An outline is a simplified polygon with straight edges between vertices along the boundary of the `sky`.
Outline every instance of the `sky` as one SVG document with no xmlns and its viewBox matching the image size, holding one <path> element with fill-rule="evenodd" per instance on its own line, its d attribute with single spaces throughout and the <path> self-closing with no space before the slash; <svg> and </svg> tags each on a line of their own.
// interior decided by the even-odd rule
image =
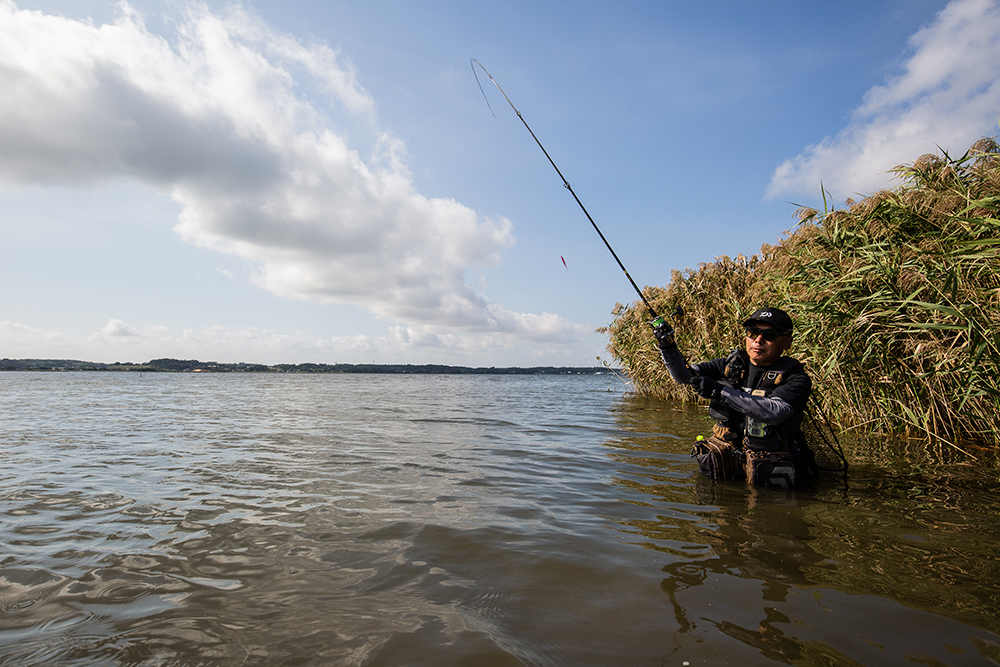
<svg viewBox="0 0 1000 667">
<path fill-rule="evenodd" d="M 625 276 L 517 115 L 473 58 L 492 74 L 571 185 L 639 286 L 667 284 L 671 274 L 726 255 L 752 254 L 794 228 L 798 205 L 822 206 L 823 194 L 836 206 L 894 184 L 891 168 L 942 149 L 959 156 L 980 137 L 1000 134 L 1000 6 L 995 0 L 908 0 L 657 2 L 438 2 L 299 0 L 230 2 L 173 0 L 0 0 L 0 357 L 136 362 L 165 357 L 236 363 L 427 363 L 472 366 L 592 366 L 611 361 L 601 328 L 616 305 L 637 299 Z"/>
</svg>

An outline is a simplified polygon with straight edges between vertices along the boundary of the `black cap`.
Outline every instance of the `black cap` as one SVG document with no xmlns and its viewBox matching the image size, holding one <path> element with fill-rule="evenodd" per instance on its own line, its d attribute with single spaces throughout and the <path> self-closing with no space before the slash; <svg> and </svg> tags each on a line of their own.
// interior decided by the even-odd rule
<svg viewBox="0 0 1000 667">
<path fill-rule="evenodd" d="M 747 326 L 754 322 L 770 324 L 775 330 L 791 332 L 794 328 L 790 317 L 785 311 L 775 308 L 768 307 L 756 310 L 742 325 Z"/>
</svg>

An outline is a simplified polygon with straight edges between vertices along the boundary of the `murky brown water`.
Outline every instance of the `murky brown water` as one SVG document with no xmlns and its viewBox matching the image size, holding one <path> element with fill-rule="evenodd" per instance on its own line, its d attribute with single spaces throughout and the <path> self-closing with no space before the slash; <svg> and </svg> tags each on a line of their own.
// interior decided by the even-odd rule
<svg viewBox="0 0 1000 667">
<path fill-rule="evenodd" d="M 699 409 L 631 398 L 611 376 L 356 376 L 33 373 L 4 373 L 0 383 L 0 665 L 730 665 L 969 665 L 1000 664 L 1000 530 L 996 467 L 963 465 L 913 449 L 905 466 L 879 464 L 879 451 L 857 447 L 851 478 L 788 494 L 705 480 L 687 455 L 691 439 L 707 427 Z"/>
</svg>

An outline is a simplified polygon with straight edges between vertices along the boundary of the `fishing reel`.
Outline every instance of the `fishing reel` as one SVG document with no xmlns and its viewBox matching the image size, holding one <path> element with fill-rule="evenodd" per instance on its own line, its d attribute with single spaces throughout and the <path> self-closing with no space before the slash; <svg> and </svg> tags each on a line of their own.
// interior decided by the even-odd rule
<svg viewBox="0 0 1000 667">
<path fill-rule="evenodd" d="M 653 329 L 654 336 L 662 349 L 668 349 L 672 346 L 676 345 L 674 338 L 674 329 L 667 320 L 666 317 L 657 315 L 650 309 L 651 314 L 655 316 L 649 323 Z M 670 317 L 675 320 L 684 315 L 683 310 L 680 306 L 676 306 Z"/>
</svg>

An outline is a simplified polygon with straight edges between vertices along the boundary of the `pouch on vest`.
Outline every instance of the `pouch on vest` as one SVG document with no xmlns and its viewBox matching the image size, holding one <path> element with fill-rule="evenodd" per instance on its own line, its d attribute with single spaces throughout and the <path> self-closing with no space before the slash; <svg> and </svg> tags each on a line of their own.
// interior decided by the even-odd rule
<svg viewBox="0 0 1000 667">
<path fill-rule="evenodd" d="M 746 437 L 744 444 L 745 448 L 750 450 L 771 452 L 788 451 L 788 447 L 779 435 L 778 429 L 746 414 L 744 425 L 744 433 Z M 746 388 L 743 390 L 754 396 L 764 397 L 768 395 L 767 390 L 758 388 L 754 390 Z M 779 381 L 782 376 L 778 375 Z"/>
<path fill-rule="evenodd" d="M 752 453 L 748 452 L 746 457 L 745 472 L 747 481 L 756 486 L 767 486 L 777 488 L 792 489 L 796 488 L 796 473 L 794 463 L 789 457 L 780 455 L 776 453 Z"/>
<path fill-rule="evenodd" d="M 725 442 L 727 442 L 734 445 L 740 443 L 742 439 L 742 433 L 724 424 L 715 423 L 712 428 L 713 436 L 719 440 Z"/>
<path fill-rule="evenodd" d="M 744 440 L 744 448 L 751 451 L 760 452 L 775 452 L 788 453 L 788 444 L 784 442 L 778 433 L 773 430 L 767 437 L 759 438 L 747 436 Z"/>
<path fill-rule="evenodd" d="M 692 455 L 698 462 L 701 472 L 711 479 L 722 480 L 744 479 L 743 457 L 741 453 L 730 444 L 714 436 L 710 436 L 707 440 L 702 440 L 696 443 L 692 450 Z"/>
</svg>

